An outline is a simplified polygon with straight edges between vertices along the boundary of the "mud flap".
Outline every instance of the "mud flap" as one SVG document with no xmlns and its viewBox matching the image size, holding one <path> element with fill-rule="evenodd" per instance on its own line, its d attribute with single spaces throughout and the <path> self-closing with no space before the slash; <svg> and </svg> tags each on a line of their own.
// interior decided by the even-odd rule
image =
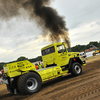
<svg viewBox="0 0 100 100">
<path fill-rule="evenodd" d="M 18 94 L 17 89 L 16 83 L 14 82 L 17 82 L 13 80 L 10 78 L 5 79 L 9 82 L 6 84 L 7 88 L 7 89 L 10 93 L 11 94 Z"/>
<path fill-rule="evenodd" d="M 18 94 L 17 89 L 12 87 L 11 86 L 6 84 L 7 88 L 7 90 L 8 90 L 10 94 Z"/>
</svg>

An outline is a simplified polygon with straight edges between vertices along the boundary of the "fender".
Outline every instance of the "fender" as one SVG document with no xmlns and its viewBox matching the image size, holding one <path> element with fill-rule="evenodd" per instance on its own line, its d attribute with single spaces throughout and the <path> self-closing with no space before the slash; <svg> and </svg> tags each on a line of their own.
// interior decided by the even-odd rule
<svg viewBox="0 0 100 100">
<path fill-rule="evenodd" d="M 77 62 L 81 64 L 82 66 L 82 64 L 85 65 L 86 64 L 85 60 L 82 60 L 78 57 L 72 57 L 74 58 L 70 58 L 69 63 L 69 69 L 70 69 L 72 64 L 75 62 Z"/>
</svg>

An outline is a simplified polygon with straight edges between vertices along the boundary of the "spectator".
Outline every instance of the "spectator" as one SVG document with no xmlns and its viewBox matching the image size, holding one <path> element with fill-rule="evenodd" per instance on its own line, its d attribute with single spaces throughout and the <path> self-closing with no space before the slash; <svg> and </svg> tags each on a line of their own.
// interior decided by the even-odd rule
<svg viewBox="0 0 100 100">
<path fill-rule="evenodd" d="M 86 58 L 87 60 L 87 56 L 85 51 L 84 50 L 84 54 L 83 58 Z"/>
<path fill-rule="evenodd" d="M 37 62 L 35 65 L 36 70 L 39 69 Z"/>
<path fill-rule="evenodd" d="M 44 68 L 43 62 L 42 64 L 42 68 Z"/>
<path fill-rule="evenodd" d="M 0 79 L 2 75 L 0 72 Z"/>
<path fill-rule="evenodd" d="M 40 61 L 38 65 L 39 69 L 42 69 L 42 64 L 40 64 Z"/>
</svg>

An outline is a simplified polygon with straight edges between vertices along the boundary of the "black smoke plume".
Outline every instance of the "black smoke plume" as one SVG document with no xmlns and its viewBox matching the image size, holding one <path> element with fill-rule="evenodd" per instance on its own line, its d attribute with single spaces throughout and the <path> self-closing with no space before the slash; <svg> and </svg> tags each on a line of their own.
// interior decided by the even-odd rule
<svg viewBox="0 0 100 100">
<path fill-rule="evenodd" d="M 37 22 L 42 28 L 45 32 L 45 35 L 42 36 L 44 36 L 49 34 L 50 40 L 54 42 L 57 41 L 57 42 L 61 41 L 61 39 L 66 42 L 68 47 L 70 47 L 70 41 L 69 37 L 68 30 L 66 27 L 66 22 L 65 22 L 63 17 L 58 14 L 56 10 L 51 7 L 49 7 L 50 4 L 52 0 L 0 0 L 0 18 L 5 19 L 3 20 L 8 20 L 14 17 L 16 17 L 20 15 L 20 9 L 24 9 L 28 14 L 29 15 L 31 20 L 37 19 L 36 20 Z"/>
</svg>

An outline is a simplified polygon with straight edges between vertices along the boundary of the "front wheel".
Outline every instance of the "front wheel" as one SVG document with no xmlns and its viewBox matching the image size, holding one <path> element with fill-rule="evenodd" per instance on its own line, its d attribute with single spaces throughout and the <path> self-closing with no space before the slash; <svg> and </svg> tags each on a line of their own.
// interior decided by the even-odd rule
<svg viewBox="0 0 100 100">
<path fill-rule="evenodd" d="M 41 87 L 41 82 L 42 84 L 40 76 L 38 74 L 31 72 L 28 73 L 23 75 L 19 77 L 18 82 L 18 86 L 17 84 L 19 92 L 23 94 L 32 94 L 39 91 Z"/>
<path fill-rule="evenodd" d="M 82 69 L 81 65 L 77 62 L 74 62 L 76 63 L 73 63 L 71 69 L 70 70 L 72 75 L 77 76 L 81 74 L 82 73 Z"/>
</svg>

